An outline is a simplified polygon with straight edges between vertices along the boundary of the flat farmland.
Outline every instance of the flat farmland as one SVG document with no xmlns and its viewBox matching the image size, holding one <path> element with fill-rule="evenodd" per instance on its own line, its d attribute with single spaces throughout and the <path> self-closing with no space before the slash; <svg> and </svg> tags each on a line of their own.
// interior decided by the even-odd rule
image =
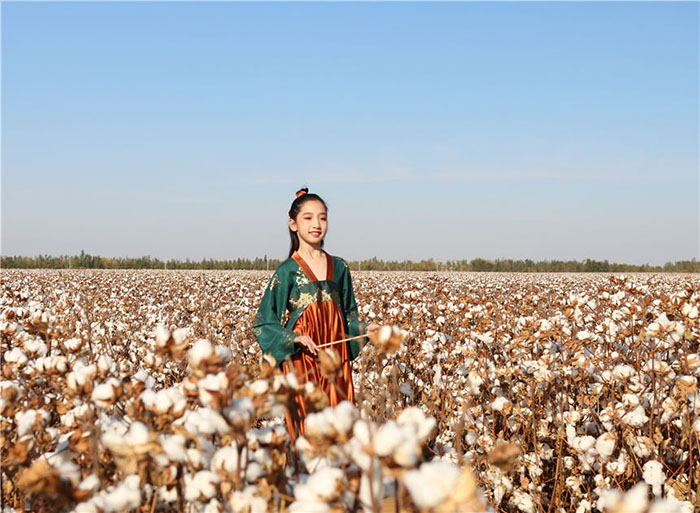
<svg viewBox="0 0 700 513">
<path fill-rule="evenodd" d="M 390 499 L 393 511 L 606 512 L 694 512 L 700 507 L 700 328 L 700 278 L 695 275 L 525 274 L 475 273 L 353 272 L 353 280 L 361 320 L 397 326 L 409 332 L 409 338 L 391 355 L 369 341 L 352 366 L 357 402 L 329 408 L 322 392 L 280 372 L 274 361 L 263 358 L 249 328 L 271 273 L 250 271 L 65 271 L 3 270 L 0 314 L 2 373 L 0 388 L 3 511 L 142 512 L 305 512 L 381 511 Z M 306 434 L 291 447 L 282 418 L 300 393 L 310 407 Z M 337 373 L 330 357 L 322 372 Z"/>
</svg>

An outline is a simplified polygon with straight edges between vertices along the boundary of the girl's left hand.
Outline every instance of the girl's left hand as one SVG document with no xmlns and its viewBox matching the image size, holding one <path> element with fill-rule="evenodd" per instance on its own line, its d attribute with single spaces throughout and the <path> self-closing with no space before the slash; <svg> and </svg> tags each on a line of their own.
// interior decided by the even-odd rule
<svg viewBox="0 0 700 513">
<path fill-rule="evenodd" d="M 380 325 L 376 323 L 373 322 L 368 325 L 366 329 L 366 334 L 369 334 L 375 331 L 380 328 Z"/>
</svg>

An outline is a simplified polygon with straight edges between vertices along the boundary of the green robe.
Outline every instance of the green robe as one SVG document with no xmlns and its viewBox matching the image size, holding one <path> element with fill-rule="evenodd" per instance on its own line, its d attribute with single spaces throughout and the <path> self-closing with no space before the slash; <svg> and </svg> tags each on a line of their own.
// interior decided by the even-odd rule
<svg viewBox="0 0 700 513">
<path fill-rule="evenodd" d="M 301 334 L 291 331 L 300 316 L 309 305 L 331 299 L 339 309 L 347 337 L 357 336 L 365 333 L 367 324 L 359 321 L 357 308 L 348 264 L 342 258 L 333 256 L 333 280 L 310 281 L 306 274 L 292 257 L 286 260 L 278 267 L 268 284 L 253 323 L 253 332 L 263 352 L 272 355 L 279 365 L 288 356 L 294 355 L 301 350 L 301 346 L 294 343 L 294 339 Z M 347 342 L 350 358 L 355 360 L 360 350 L 360 344 L 355 340 Z"/>
</svg>

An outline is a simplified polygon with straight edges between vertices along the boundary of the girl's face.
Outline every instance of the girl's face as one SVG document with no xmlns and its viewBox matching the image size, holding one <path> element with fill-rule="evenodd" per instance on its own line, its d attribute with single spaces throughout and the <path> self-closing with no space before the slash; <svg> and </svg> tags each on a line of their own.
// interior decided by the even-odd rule
<svg viewBox="0 0 700 513">
<path fill-rule="evenodd" d="M 305 244 L 314 248 L 319 249 L 326 234 L 328 225 L 326 209 L 321 201 L 315 200 L 310 200 L 303 203 L 296 218 L 289 220 L 289 228 L 293 231 L 297 233 L 299 238 L 300 248 Z"/>
</svg>

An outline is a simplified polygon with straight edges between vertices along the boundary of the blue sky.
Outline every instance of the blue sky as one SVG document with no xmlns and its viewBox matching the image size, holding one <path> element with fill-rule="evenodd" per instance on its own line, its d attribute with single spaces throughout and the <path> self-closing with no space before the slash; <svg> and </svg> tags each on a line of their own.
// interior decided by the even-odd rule
<svg viewBox="0 0 700 513">
<path fill-rule="evenodd" d="M 656 263 L 698 257 L 700 224 L 698 42 L 698 3 L 565 3 L 186 3 L 98 2 L 52 3 L 2 2 L 2 255 L 89 253 L 113 256 L 149 255 L 166 258 L 286 257 L 286 214 L 297 187 L 306 184 L 330 203 L 327 249 L 346 258 L 435 259 L 475 258 L 596 259 L 633 263 Z"/>
</svg>

